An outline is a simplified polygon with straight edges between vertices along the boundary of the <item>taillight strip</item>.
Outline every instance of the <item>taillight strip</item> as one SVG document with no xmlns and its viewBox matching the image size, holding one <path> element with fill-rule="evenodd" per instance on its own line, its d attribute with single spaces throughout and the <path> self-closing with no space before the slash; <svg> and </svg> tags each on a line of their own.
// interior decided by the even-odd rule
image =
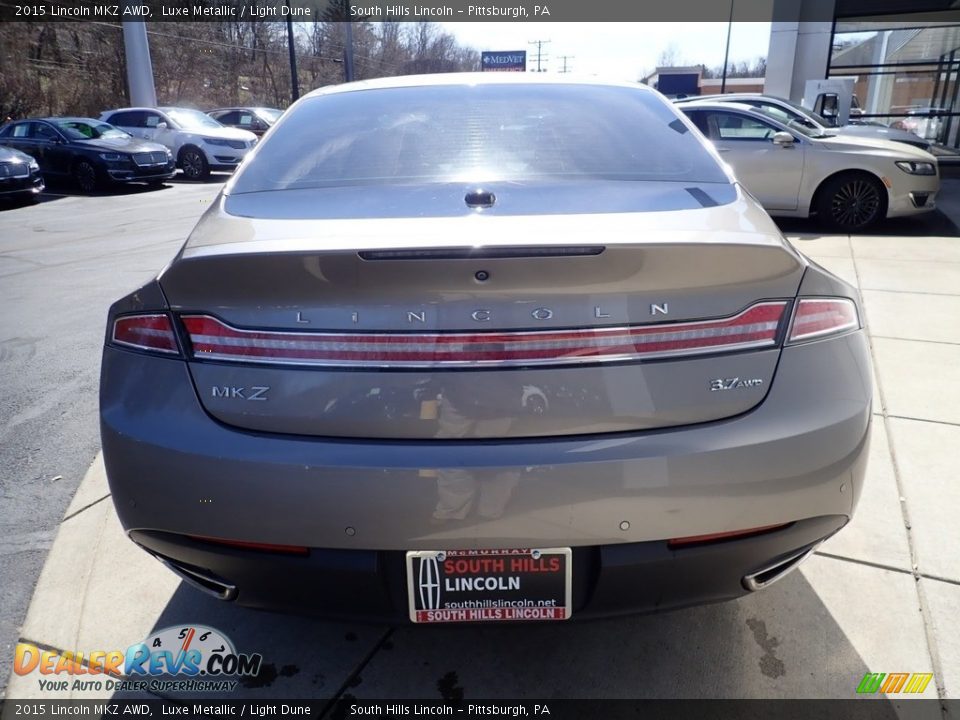
<svg viewBox="0 0 960 720">
<path fill-rule="evenodd" d="M 419 367 L 479 365 L 575 364 L 629 360 L 773 346 L 788 303 L 784 301 L 760 302 L 735 315 L 724 319 L 639 326 L 552 331 L 532 331 L 473 333 L 312 333 L 237 329 L 208 315 L 188 315 L 181 318 L 190 338 L 194 358 L 244 362 L 338 366 Z"/>
<path fill-rule="evenodd" d="M 805 341 L 846 332 L 860 328 L 860 323 L 856 307 L 853 301 L 847 298 L 801 298 L 797 305 L 790 331 L 789 342 Z"/>
<path fill-rule="evenodd" d="M 115 319 L 111 339 L 113 343 L 124 346 L 152 352 L 158 352 L 168 354 L 179 354 L 177 343 L 174 331 L 169 318 L 166 314 L 147 314 L 123 316 Z"/>
</svg>

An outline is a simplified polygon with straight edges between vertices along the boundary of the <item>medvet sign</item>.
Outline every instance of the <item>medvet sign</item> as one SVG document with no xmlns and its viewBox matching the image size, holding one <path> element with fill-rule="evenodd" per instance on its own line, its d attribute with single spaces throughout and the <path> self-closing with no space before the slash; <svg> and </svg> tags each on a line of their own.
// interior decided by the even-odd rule
<svg viewBox="0 0 960 720">
<path fill-rule="evenodd" d="M 482 71 L 526 71 L 526 51 L 483 51 L 481 55 L 481 67 Z"/>
</svg>

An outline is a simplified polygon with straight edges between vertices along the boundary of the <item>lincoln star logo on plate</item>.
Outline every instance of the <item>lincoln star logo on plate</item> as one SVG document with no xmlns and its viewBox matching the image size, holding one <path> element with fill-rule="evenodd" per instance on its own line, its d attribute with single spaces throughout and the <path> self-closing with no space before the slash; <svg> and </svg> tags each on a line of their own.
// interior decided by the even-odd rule
<svg viewBox="0 0 960 720">
<path fill-rule="evenodd" d="M 419 582 L 420 602 L 423 607 L 427 609 L 437 609 L 439 606 L 440 594 L 439 571 L 439 556 L 421 558 L 419 572 Z"/>
</svg>

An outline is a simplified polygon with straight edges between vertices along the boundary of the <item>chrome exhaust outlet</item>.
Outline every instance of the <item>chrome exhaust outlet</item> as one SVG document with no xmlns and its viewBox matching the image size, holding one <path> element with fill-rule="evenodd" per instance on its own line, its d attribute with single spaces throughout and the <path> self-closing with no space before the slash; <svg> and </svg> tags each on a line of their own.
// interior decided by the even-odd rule
<svg viewBox="0 0 960 720">
<path fill-rule="evenodd" d="M 813 553 L 826 539 L 826 537 L 773 563 L 757 571 L 744 576 L 741 583 L 745 589 L 752 592 L 765 588 L 784 577 L 797 567 Z"/>
<path fill-rule="evenodd" d="M 236 586 L 225 581 L 212 574 L 196 568 L 181 565 L 177 562 L 153 553 L 152 554 L 164 565 L 185 582 L 195 588 L 219 600 L 230 601 L 236 598 L 237 592 Z"/>
</svg>

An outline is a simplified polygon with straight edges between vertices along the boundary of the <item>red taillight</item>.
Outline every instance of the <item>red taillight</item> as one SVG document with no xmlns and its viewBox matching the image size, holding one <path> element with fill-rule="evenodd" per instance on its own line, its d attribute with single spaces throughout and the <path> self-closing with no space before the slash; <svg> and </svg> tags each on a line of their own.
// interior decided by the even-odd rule
<svg viewBox="0 0 960 720">
<path fill-rule="evenodd" d="M 673 548 L 682 547 L 725 540 L 738 539 L 754 536 L 767 533 L 787 527 L 790 523 L 765 526 L 744 530 L 716 533 L 694 536 L 681 537 L 668 540 L 668 547 Z"/>
<path fill-rule="evenodd" d="M 304 556 L 309 554 L 309 549 L 304 546 L 299 546 L 276 544 L 251 542 L 218 538 L 203 536 L 195 536 L 191 535 L 190 537 L 195 540 L 244 549 L 249 549 L 261 551 Z"/>
<path fill-rule="evenodd" d="M 856 306 L 852 300 L 845 298 L 800 298 L 791 326 L 788 342 L 795 342 L 813 339 L 849 331 L 860 327 Z"/>
<path fill-rule="evenodd" d="M 121 345 L 148 351 L 170 354 L 179 354 L 175 334 L 169 317 L 164 314 L 144 314 L 125 316 L 115 319 L 111 342 Z"/>
<path fill-rule="evenodd" d="M 302 333 L 237 329 L 207 315 L 185 316 L 183 320 L 196 358 L 286 364 L 436 367 L 440 366 L 489 365 L 570 364 L 628 360 L 772 346 L 776 345 L 778 328 L 787 306 L 785 301 L 760 302 L 732 317 L 714 320 L 641 326 L 564 330 L 470 333 Z"/>
</svg>

